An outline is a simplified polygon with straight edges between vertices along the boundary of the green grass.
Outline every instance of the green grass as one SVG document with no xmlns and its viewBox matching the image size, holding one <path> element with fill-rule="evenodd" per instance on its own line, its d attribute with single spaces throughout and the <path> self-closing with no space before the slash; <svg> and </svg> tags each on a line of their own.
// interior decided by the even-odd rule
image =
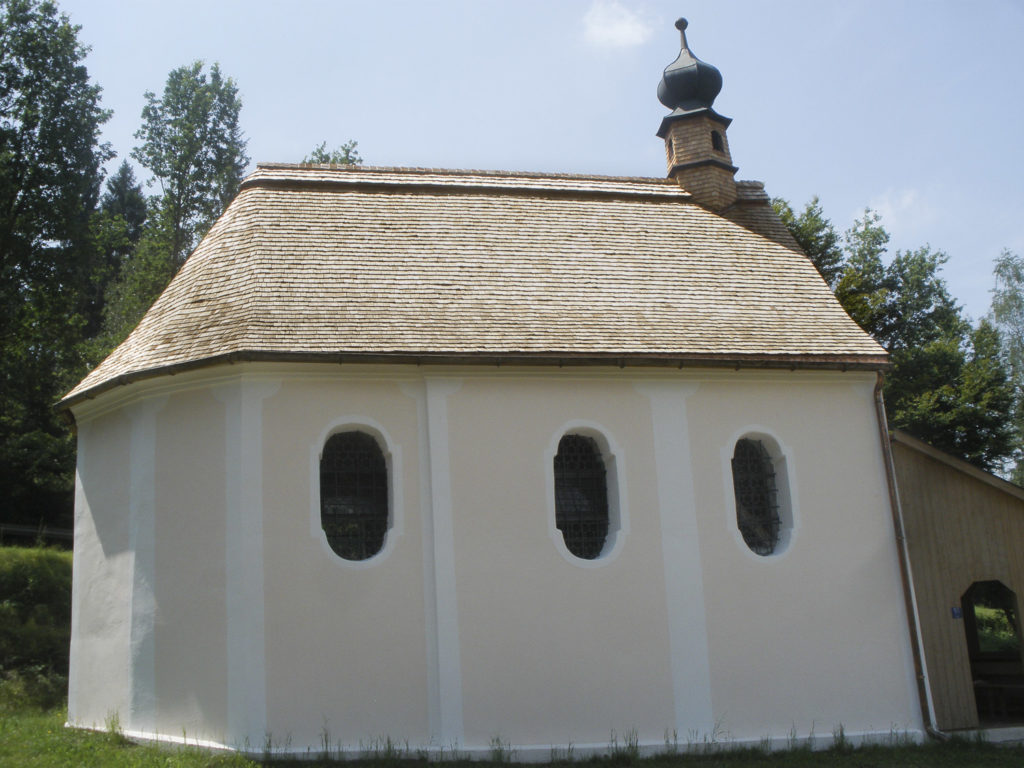
<svg viewBox="0 0 1024 768">
<path fill-rule="evenodd" d="M 516 751 L 497 738 L 492 743 L 491 762 L 447 761 L 442 763 L 407 757 L 405 752 L 388 742 L 375 759 L 336 760 L 278 759 L 253 761 L 236 754 L 217 753 L 197 748 L 144 746 L 133 744 L 116 732 L 100 733 L 64 728 L 70 591 L 70 553 L 47 549 L 0 547 L 0 768 L 92 768 L 310 768 L 341 765 L 353 768 L 481 768 L 516 765 Z M 746 768 L 757 766 L 800 768 L 805 766 L 841 768 L 935 768 L 971 766 L 982 768 L 1018 768 L 1024 764 L 1024 750 L 963 741 L 915 746 L 851 748 L 841 743 L 834 749 L 816 752 L 804 749 L 772 753 L 755 750 L 716 750 L 703 755 L 638 758 L 634 732 L 611 746 L 611 757 L 554 762 L 562 768 L 584 765 L 593 768 Z M 983 616 L 994 634 L 1005 635 L 1006 628 L 998 624 L 999 616 Z"/>
<path fill-rule="evenodd" d="M 0 765 L 22 768 L 62 768 L 66 767 L 101 768 L 257 768 L 258 764 L 237 755 L 216 755 L 204 750 L 185 748 L 173 750 L 150 746 L 134 745 L 117 734 L 88 732 L 64 727 L 65 714 L 62 710 L 44 712 L 23 710 L 0 718 Z"/>
<path fill-rule="evenodd" d="M 64 710 L 44 711 L 27 704 L 20 709 L 0 714 L 0 766 L 31 768 L 215 768 L 307 768 L 334 766 L 350 768 L 482 768 L 517 765 L 514 750 L 494 761 L 473 762 L 462 760 L 441 763 L 399 756 L 352 760 L 292 759 L 250 760 L 235 754 L 226 754 L 195 748 L 145 746 L 133 744 L 116 733 L 98 733 L 64 728 Z M 984 743 L 956 740 L 946 743 L 890 747 L 838 748 L 815 752 L 806 749 L 769 753 L 755 749 L 723 750 L 701 755 L 640 758 L 624 749 L 609 757 L 555 762 L 561 768 L 584 766 L 588 768 L 751 768 L 762 765 L 777 768 L 935 768 L 974 766 L 981 768 L 1018 768 L 1024 764 L 1024 748 L 1000 747 Z"/>
</svg>

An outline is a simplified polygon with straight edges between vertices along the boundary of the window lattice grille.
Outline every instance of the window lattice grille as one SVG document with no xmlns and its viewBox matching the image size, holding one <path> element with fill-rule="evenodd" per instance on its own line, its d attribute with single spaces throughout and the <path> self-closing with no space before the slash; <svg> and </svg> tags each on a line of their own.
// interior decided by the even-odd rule
<svg viewBox="0 0 1024 768">
<path fill-rule="evenodd" d="M 583 559 L 596 559 L 603 550 L 609 529 L 608 503 L 605 467 L 598 446 L 592 438 L 569 433 L 561 438 L 554 461 L 556 516 L 556 527 L 561 531 L 567 548 L 574 555 Z"/>
<path fill-rule="evenodd" d="M 388 476 L 385 458 L 376 440 L 369 434 L 357 430 L 332 435 L 325 445 L 320 465 L 321 522 L 332 550 L 346 560 L 364 560 L 378 553 L 383 546 L 388 526 Z"/>
<path fill-rule="evenodd" d="M 778 496 L 772 459 L 762 442 L 757 440 L 742 439 L 737 442 L 732 462 L 732 468 L 738 527 L 745 542 L 751 550 L 760 555 L 768 555 L 774 552 L 779 540 L 780 522 Z"/>
</svg>

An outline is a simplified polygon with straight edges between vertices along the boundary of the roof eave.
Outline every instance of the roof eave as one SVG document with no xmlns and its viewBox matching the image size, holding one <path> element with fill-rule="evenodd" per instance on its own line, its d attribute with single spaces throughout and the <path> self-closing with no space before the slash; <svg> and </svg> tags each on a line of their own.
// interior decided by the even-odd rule
<svg viewBox="0 0 1024 768">
<path fill-rule="evenodd" d="M 558 351 L 545 352 L 487 351 L 475 353 L 398 351 L 365 353 L 344 351 L 324 353 L 252 350 L 233 352 L 121 374 L 101 382 L 92 387 L 64 398 L 54 406 L 60 412 L 69 412 L 72 407 L 84 401 L 93 399 L 107 391 L 139 381 L 164 376 L 170 376 L 210 366 L 248 362 L 273 362 L 339 364 L 473 365 L 489 366 L 579 366 L 685 368 L 697 367 L 706 368 L 866 371 L 886 370 L 890 365 L 887 355 L 843 354 L 817 354 L 659 353 L 572 352 Z"/>
</svg>

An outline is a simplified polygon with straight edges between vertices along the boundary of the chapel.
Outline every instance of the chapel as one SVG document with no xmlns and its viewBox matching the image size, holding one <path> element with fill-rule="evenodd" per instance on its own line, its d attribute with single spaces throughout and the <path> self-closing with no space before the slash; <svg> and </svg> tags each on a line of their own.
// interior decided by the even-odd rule
<svg viewBox="0 0 1024 768">
<path fill-rule="evenodd" d="M 667 168 L 664 178 L 261 163 L 133 333 L 62 400 L 78 438 L 69 724 L 101 729 L 114 713 L 129 736 L 213 744 L 248 751 L 362 750 L 386 742 L 432 753 L 487 754 L 497 742 L 525 759 L 605 751 L 615 742 L 653 750 L 707 743 L 755 744 L 831 740 L 834 727 L 854 741 L 924 733 L 889 476 L 880 382 L 888 355 L 846 313 L 773 211 L 762 183 L 736 180 L 725 118 L 712 107 L 723 84 L 721 72 L 693 55 L 680 19 L 681 49 L 658 85 Z"/>
</svg>

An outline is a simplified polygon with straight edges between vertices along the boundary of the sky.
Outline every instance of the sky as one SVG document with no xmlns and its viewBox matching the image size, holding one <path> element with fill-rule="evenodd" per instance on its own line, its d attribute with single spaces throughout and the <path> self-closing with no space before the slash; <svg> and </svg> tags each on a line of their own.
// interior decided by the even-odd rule
<svg viewBox="0 0 1024 768">
<path fill-rule="evenodd" d="M 666 172 L 663 143 L 654 134 L 667 111 L 655 98 L 662 71 L 679 53 L 678 16 L 687 17 L 690 50 L 722 72 L 724 84 L 714 109 L 734 120 L 727 133 L 738 179 L 763 180 L 770 195 L 783 197 L 800 209 L 815 194 L 838 230 L 848 229 L 867 206 L 881 214 L 893 252 L 928 245 L 949 255 L 943 274 L 953 294 L 975 320 L 988 312 L 994 260 L 1004 248 L 1024 255 L 1024 60 L 1024 0 L 843 0 L 674 0 L 439 0 L 435 2 L 316 0 L 57 0 L 91 50 L 86 60 L 91 77 L 103 87 L 103 106 L 114 111 L 102 135 L 118 154 L 110 170 L 131 153 L 147 91 L 162 92 L 169 71 L 198 59 L 216 63 L 237 83 L 243 103 L 241 121 L 252 162 L 299 162 L 322 141 L 332 148 L 354 138 L 367 165 L 489 169 L 662 177 Z"/>
</svg>

